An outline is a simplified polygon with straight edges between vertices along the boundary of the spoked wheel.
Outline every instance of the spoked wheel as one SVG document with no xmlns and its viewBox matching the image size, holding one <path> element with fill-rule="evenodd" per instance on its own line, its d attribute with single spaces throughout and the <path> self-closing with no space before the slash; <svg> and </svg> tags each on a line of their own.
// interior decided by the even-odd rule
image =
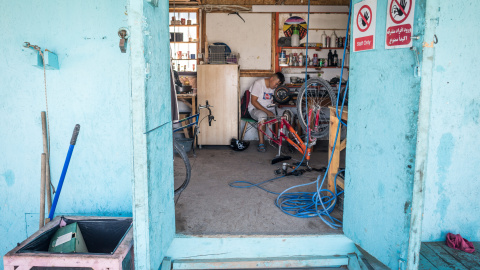
<svg viewBox="0 0 480 270">
<path fill-rule="evenodd" d="M 191 166 L 187 154 L 184 149 L 182 145 L 180 144 L 174 139 L 174 189 L 175 187 L 174 195 L 176 196 L 180 194 L 188 185 L 190 180 L 191 172 Z"/>
<path fill-rule="evenodd" d="M 306 135 L 310 129 L 311 131 L 311 136 L 317 138 L 322 138 L 328 134 L 330 112 L 328 107 L 334 105 L 336 101 L 336 96 L 328 82 L 320 78 L 314 78 L 308 80 L 299 90 L 297 98 L 297 107 L 299 122 Z M 307 127 L 307 116 L 311 108 L 313 110 L 309 120 L 310 128 Z"/>
</svg>

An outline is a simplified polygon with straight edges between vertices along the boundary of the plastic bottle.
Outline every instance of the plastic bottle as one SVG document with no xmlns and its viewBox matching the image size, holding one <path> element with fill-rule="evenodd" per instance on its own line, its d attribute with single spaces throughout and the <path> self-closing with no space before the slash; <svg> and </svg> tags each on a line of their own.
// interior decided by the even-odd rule
<svg viewBox="0 0 480 270">
<path fill-rule="evenodd" d="M 312 65 L 314 66 L 318 66 L 318 54 L 313 54 Z"/>
<path fill-rule="evenodd" d="M 331 42 L 331 43 L 335 43 L 337 39 L 337 36 L 334 30 L 331 36 L 331 40 L 330 38 Z M 332 46 L 336 46 L 336 44 L 332 44 Z"/>
<path fill-rule="evenodd" d="M 323 47 L 328 47 L 327 44 L 327 36 L 324 30 L 323 33 L 321 36 L 321 40 L 323 44 Z"/>
<path fill-rule="evenodd" d="M 300 44 L 299 36 L 299 32 L 298 29 L 294 29 L 293 32 L 292 36 L 291 37 L 291 46 L 294 47 L 298 47 Z"/>
<path fill-rule="evenodd" d="M 333 59 L 333 55 L 330 49 L 328 54 L 328 58 L 327 62 L 328 60 L 328 65 L 326 66 L 331 66 L 333 65 L 332 61 Z"/>
<path fill-rule="evenodd" d="M 335 49 L 333 56 L 333 64 L 331 65 L 335 66 L 338 66 L 338 55 Z"/>
</svg>

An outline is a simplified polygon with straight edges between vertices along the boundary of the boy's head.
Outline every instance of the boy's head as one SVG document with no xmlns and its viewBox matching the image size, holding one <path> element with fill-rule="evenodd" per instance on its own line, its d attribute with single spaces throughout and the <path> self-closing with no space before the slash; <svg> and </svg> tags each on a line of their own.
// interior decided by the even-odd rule
<svg viewBox="0 0 480 270">
<path fill-rule="evenodd" d="M 276 88 L 280 85 L 284 83 L 285 79 L 284 75 L 280 72 L 278 72 L 274 74 L 269 78 L 270 88 L 276 89 L 274 88 Z"/>
</svg>

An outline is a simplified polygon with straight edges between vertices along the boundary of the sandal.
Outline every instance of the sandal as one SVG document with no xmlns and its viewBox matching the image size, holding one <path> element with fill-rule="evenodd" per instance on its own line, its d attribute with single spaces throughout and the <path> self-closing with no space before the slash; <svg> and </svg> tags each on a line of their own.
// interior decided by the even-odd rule
<svg viewBox="0 0 480 270">
<path fill-rule="evenodd" d="M 257 151 L 260 152 L 266 152 L 266 149 L 264 144 L 259 144 L 257 148 Z"/>
</svg>

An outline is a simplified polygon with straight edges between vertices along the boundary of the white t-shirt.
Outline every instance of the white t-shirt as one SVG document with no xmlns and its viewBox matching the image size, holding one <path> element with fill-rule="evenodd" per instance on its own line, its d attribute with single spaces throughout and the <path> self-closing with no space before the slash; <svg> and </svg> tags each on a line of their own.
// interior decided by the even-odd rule
<svg viewBox="0 0 480 270">
<path fill-rule="evenodd" d="M 251 96 L 255 96 L 258 97 L 258 102 L 264 107 L 270 110 L 272 109 L 266 106 L 273 103 L 273 97 L 274 89 L 268 88 L 267 88 L 265 83 L 265 79 L 262 78 L 255 81 L 249 90 L 250 90 Z M 255 108 L 252 104 L 250 98 L 250 102 L 248 106 L 248 110 L 250 111 L 254 109 Z"/>
</svg>

